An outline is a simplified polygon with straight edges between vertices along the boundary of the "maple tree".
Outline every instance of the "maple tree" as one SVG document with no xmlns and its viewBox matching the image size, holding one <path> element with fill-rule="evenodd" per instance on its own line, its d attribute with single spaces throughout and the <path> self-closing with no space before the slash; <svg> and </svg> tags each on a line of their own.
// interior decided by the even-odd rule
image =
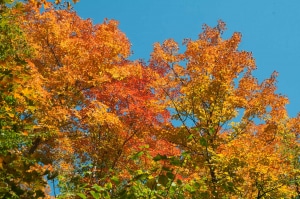
<svg viewBox="0 0 300 199">
<path fill-rule="evenodd" d="M 162 153 L 172 155 L 180 152 L 173 145 L 153 137 L 159 130 L 161 125 L 168 117 L 168 112 L 151 90 L 154 73 L 144 64 L 138 61 L 130 61 L 126 58 L 130 55 L 130 44 L 127 38 L 117 27 L 117 22 L 105 20 L 103 24 L 94 26 L 90 20 L 82 20 L 73 12 L 66 10 L 57 10 L 50 8 L 45 12 L 41 13 L 32 9 L 32 4 L 24 7 L 26 14 L 22 20 L 27 22 L 19 24 L 27 36 L 27 41 L 35 50 L 30 61 L 43 78 L 42 85 L 44 89 L 45 103 L 37 120 L 44 128 L 40 131 L 48 131 L 43 140 L 39 139 L 38 150 L 33 154 L 43 162 L 51 163 L 53 171 L 48 179 L 58 178 L 61 185 L 61 192 L 65 192 L 65 196 L 72 195 L 74 190 L 78 190 L 83 182 L 92 185 L 96 183 L 105 183 L 110 177 L 111 173 L 119 173 L 120 180 L 130 176 L 130 170 L 134 171 L 139 166 L 150 167 L 153 154 Z M 140 152 L 141 148 L 150 152 L 143 155 L 144 161 L 135 164 L 131 156 Z M 125 171 L 124 167 L 129 167 Z"/>
<path fill-rule="evenodd" d="M 124 33 L 119 30 L 117 20 L 106 20 L 101 24 L 94 25 L 91 20 L 83 20 L 70 8 L 71 4 L 58 1 L 54 3 L 42 0 L 31 0 L 9 7 L 1 0 L 0 47 L 1 80 L 0 137 L 0 192 L 2 197 L 21 198 L 50 198 L 50 188 L 45 179 L 57 183 L 59 193 L 52 184 L 52 191 L 59 198 L 259 198 L 294 198 L 300 195 L 299 162 L 299 139 L 300 117 L 289 118 L 285 105 L 289 102 L 286 97 L 276 93 L 276 71 L 269 78 L 260 83 L 251 73 L 257 68 L 251 53 L 237 49 L 242 37 L 240 33 L 234 33 L 230 39 L 223 39 L 222 35 L 226 28 L 221 20 L 215 28 L 204 25 L 203 31 L 196 40 L 184 40 L 186 51 L 180 52 L 178 44 L 172 38 L 160 44 L 156 42 L 148 64 L 138 60 L 130 60 L 130 42 Z"/>
<path fill-rule="evenodd" d="M 191 158 L 188 162 L 188 170 L 183 174 L 187 179 L 198 180 L 202 187 L 197 190 L 198 197 L 217 198 L 225 197 L 236 198 L 288 198 L 296 195 L 294 178 L 298 175 L 299 170 L 293 166 L 298 162 L 299 143 L 297 131 L 293 131 L 288 127 L 290 120 L 287 115 L 285 106 L 288 101 L 286 97 L 276 93 L 276 71 L 270 77 L 261 83 L 251 75 L 256 66 L 251 53 L 237 50 L 241 37 L 240 33 L 234 33 L 231 38 L 224 40 L 220 37 L 225 28 L 224 22 L 220 21 L 217 27 L 213 28 L 204 25 L 204 32 L 199 35 L 199 39 L 194 41 L 190 40 L 186 41 L 186 51 L 182 54 L 178 53 L 178 44 L 172 40 L 166 40 L 162 45 L 156 44 L 152 55 L 151 66 L 162 71 L 163 85 L 161 92 L 166 94 L 167 100 L 174 111 L 173 118 L 183 125 L 163 133 L 169 141 L 179 146 L 182 150 L 190 153 Z M 185 60 L 185 66 L 179 65 Z"/>
<path fill-rule="evenodd" d="M 8 8 L 4 3 L 1 3 L 0 38 L 0 63 L 1 67 L 0 71 L 1 81 L 0 99 L 1 101 L 0 116 L 1 120 L 0 125 L 0 180 L 1 186 L 0 196 L 4 198 L 14 198 L 19 197 L 26 198 L 36 198 L 44 196 L 46 182 L 43 179 L 43 174 L 45 171 L 35 158 L 31 156 L 34 145 L 33 139 L 39 137 L 35 132 L 38 127 L 35 123 L 35 108 L 40 105 L 39 101 L 42 93 L 36 93 L 41 89 L 41 85 L 38 84 L 39 76 L 33 68 L 31 71 L 31 66 L 25 61 L 30 57 L 31 49 L 28 45 L 24 36 L 17 22 L 17 17 L 14 16 L 13 10 Z"/>
</svg>

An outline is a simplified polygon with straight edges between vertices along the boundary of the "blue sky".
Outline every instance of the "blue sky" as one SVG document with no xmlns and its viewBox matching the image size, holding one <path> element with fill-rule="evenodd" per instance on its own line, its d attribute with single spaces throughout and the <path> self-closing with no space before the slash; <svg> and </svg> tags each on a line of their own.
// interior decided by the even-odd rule
<svg viewBox="0 0 300 199">
<path fill-rule="evenodd" d="M 168 38 L 172 38 L 181 43 L 184 38 L 196 39 L 198 35 L 202 30 L 201 26 L 205 23 L 211 26 L 215 26 L 220 18 L 227 24 L 227 30 L 224 36 L 227 39 L 234 31 L 241 32 L 243 36 L 240 50 L 252 51 L 258 67 L 254 74 L 260 81 L 269 77 L 271 73 L 275 70 L 279 72 L 278 83 L 278 92 L 288 96 L 290 103 L 287 108 L 291 116 L 296 116 L 300 109 L 300 94 L 299 90 L 300 82 L 300 0 L 186 0 L 81 0 L 74 7 L 75 9 L 82 18 L 91 18 L 94 23 L 102 23 L 105 18 L 118 20 L 120 23 L 120 28 L 127 36 L 132 44 L 132 49 L 134 53 L 131 59 L 137 59 L 142 58 L 148 60 L 154 42 L 161 42 Z"/>
</svg>

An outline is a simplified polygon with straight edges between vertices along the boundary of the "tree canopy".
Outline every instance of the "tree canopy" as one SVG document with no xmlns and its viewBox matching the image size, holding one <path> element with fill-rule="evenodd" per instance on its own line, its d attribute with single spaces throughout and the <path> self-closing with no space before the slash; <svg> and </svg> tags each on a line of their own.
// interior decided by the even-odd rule
<svg viewBox="0 0 300 199">
<path fill-rule="evenodd" d="M 71 2 L 56 1 L 52 3 L 45 0 L 30 0 L 25 2 L 0 0 L 0 197 L 5 198 L 207 198 L 300 198 L 299 146 L 300 116 L 290 118 L 285 107 L 289 98 L 276 92 L 276 72 L 260 83 L 252 74 L 256 67 L 255 61 L 251 53 L 239 49 L 241 34 L 236 32 L 228 39 L 222 37 L 227 26 L 222 20 L 215 27 L 203 25 L 203 31 L 196 40 L 185 39 L 182 46 L 172 39 L 168 39 L 161 43 L 155 43 L 149 62 L 131 59 L 130 41 L 118 27 L 118 21 L 105 19 L 102 24 L 93 24 L 91 20 L 83 20 L 71 8 Z"/>
</svg>

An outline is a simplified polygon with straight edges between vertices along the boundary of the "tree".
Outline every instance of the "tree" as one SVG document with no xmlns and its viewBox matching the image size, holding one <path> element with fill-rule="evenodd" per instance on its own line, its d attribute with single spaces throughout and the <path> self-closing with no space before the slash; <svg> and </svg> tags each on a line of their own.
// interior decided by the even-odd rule
<svg viewBox="0 0 300 199">
<path fill-rule="evenodd" d="M 285 106 L 289 102 L 286 97 L 276 93 L 276 72 L 261 83 L 251 74 L 256 68 L 254 59 L 250 53 L 237 49 L 241 39 L 241 33 L 234 33 L 230 39 L 223 39 L 222 34 L 225 30 L 225 23 L 221 21 L 214 28 L 204 25 L 203 31 L 196 40 L 185 40 L 186 51 L 180 53 L 178 44 L 171 39 L 155 44 L 149 65 L 139 60 L 130 60 L 130 43 L 126 35 L 119 30 L 117 20 L 106 20 L 101 24 L 94 25 L 91 20 L 82 20 L 70 7 L 70 3 L 56 2 L 58 6 L 47 1 L 35 0 L 7 7 L 5 3 L 1 4 L 0 45 L 1 83 L 0 164 L 1 196 L 11 198 L 29 198 L 50 197 L 45 178 L 59 184 L 58 198 L 271 198 L 294 198 L 299 195 L 299 139 L 300 117 L 289 118 Z"/>
<path fill-rule="evenodd" d="M 35 111 L 38 106 L 42 105 L 41 101 L 42 97 L 40 81 L 40 77 L 26 60 L 30 57 L 31 49 L 28 45 L 22 31 L 18 25 L 14 11 L 6 6 L 7 5 L 1 2 L 0 7 L 1 18 L 0 27 L 0 82 L 1 86 L 0 91 L 0 119 L 0 190 L 0 196 L 4 198 L 38 198 L 44 195 L 46 182 L 42 178 L 46 170 L 43 166 L 38 164 L 38 160 L 31 156 L 35 146 L 34 139 L 40 139 L 41 135 L 37 135 L 34 131 L 40 127 L 35 124 Z"/>
<path fill-rule="evenodd" d="M 172 40 L 165 41 L 162 45 L 156 44 L 153 52 L 150 66 L 162 72 L 160 77 L 164 79 L 164 82 L 157 91 L 166 95 L 166 99 L 173 110 L 173 119 L 181 122 L 181 126 L 170 131 L 166 131 L 164 136 L 172 143 L 176 144 L 183 151 L 189 152 L 191 156 L 187 169 L 184 175 L 187 180 L 198 180 L 203 183 L 203 187 L 197 190 L 199 196 L 210 198 L 263 198 L 296 197 L 294 178 L 300 170 L 294 168 L 294 163 L 298 162 L 296 153 L 299 149 L 299 143 L 297 139 L 297 133 L 288 127 L 290 121 L 285 108 L 288 98 L 276 93 L 276 71 L 269 78 L 260 83 L 252 76 L 252 72 L 256 67 L 251 53 L 237 50 L 241 39 L 241 34 L 235 33 L 227 41 L 221 38 L 222 33 L 225 29 L 225 23 L 220 20 L 218 26 L 214 28 L 205 25 L 204 30 L 195 41 L 190 40 L 186 41 L 186 51 L 182 54 L 178 54 L 178 44 Z M 187 64 L 181 67 L 182 62 Z"/>
<path fill-rule="evenodd" d="M 43 79 L 43 87 L 48 99 L 44 107 L 40 107 L 40 113 L 37 123 L 46 125 L 42 132 L 46 130 L 50 133 L 44 140 L 39 141 L 39 148 L 35 152 L 35 156 L 40 157 L 41 161 L 51 164 L 59 175 L 52 175 L 50 179 L 57 177 L 61 186 L 61 191 L 65 192 L 65 196 L 74 194 L 74 190 L 80 190 L 82 184 L 86 183 L 91 186 L 95 183 L 102 185 L 110 179 L 115 172 L 120 180 L 130 178 L 132 172 L 141 167 L 148 168 L 152 166 L 152 159 L 158 152 L 170 155 L 176 154 L 180 151 L 169 143 L 159 139 L 156 135 L 163 123 L 167 121 L 169 114 L 157 96 L 151 90 L 155 73 L 142 62 L 127 60 L 130 53 L 130 44 L 124 33 L 118 29 L 118 23 L 113 20 L 105 20 L 103 24 L 95 25 L 89 20 L 83 20 L 70 10 L 57 10 L 50 8 L 42 13 L 32 9 L 32 5 L 28 4 L 24 7 L 26 15 L 21 19 L 20 25 L 24 31 L 29 44 L 34 47 L 34 52 L 30 60 Z M 140 153 L 143 149 L 143 160 L 136 164 L 135 159 L 130 157 Z"/>
</svg>

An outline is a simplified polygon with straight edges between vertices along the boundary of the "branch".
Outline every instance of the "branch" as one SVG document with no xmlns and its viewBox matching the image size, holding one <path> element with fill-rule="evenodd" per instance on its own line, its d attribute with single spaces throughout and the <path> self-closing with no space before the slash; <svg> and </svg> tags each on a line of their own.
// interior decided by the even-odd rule
<svg viewBox="0 0 300 199">
<path fill-rule="evenodd" d="M 33 154 L 41 142 L 41 138 L 39 137 L 37 137 L 33 143 L 33 144 L 29 150 L 28 155 L 29 155 Z"/>
</svg>

